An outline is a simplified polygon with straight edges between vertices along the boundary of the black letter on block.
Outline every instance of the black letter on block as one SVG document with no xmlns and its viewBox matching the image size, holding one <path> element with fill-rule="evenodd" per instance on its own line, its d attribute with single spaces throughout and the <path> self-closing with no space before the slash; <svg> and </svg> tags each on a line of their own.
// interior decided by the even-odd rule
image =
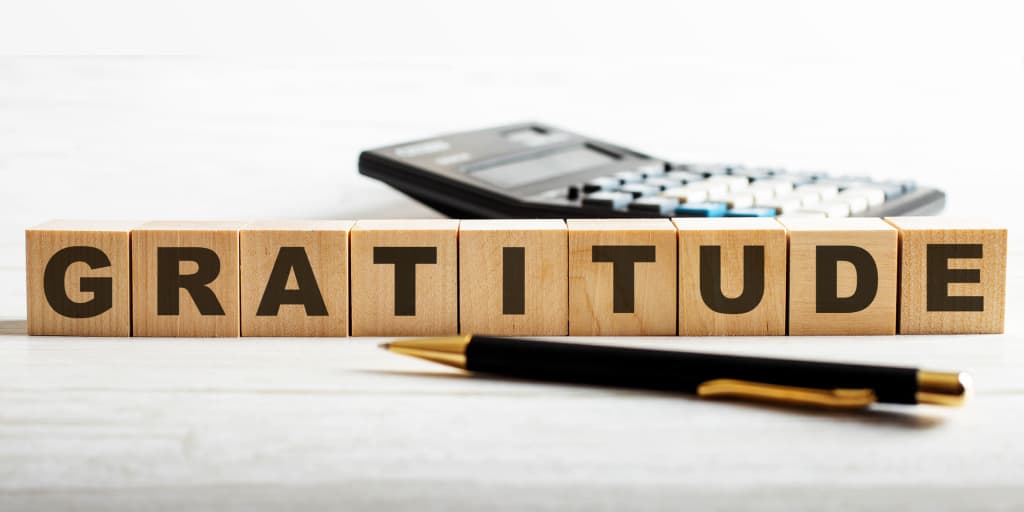
<svg viewBox="0 0 1024 512">
<path fill-rule="evenodd" d="M 395 299 L 394 304 L 394 316 L 416 316 L 416 264 L 437 264 L 437 247 L 374 247 L 374 264 L 391 264 L 395 265 L 394 286 Z"/>
<path fill-rule="evenodd" d="M 221 316 L 225 313 L 215 294 L 207 285 L 216 279 L 219 274 L 220 262 L 218 255 L 211 249 L 200 247 L 157 247 L 157 315 L 178 315 L 180 310 L 179 305 L 179 289 L 184 288 L 190 295 L 201 315 L 210 316 Z M 197 263 L 197 270 L 193 275 L 180 275 L 180 264 L 183 260 Z"/>
<path fill-rule="evenodd" d="M 655 246 L 592 246 L 592 262 L 613 262 L 613 313 L 634 313 L 635 292 L 634 285 L 635 278 L 634 262 L 655 262 Z"/>
<path fill-rule="evenodd" d="M 43 283 L 45 296 L 51 308 L 60 315 L 71 318 L 87 318 L 97 316 L 112 308 L 112 279 L 107 277 L 81 277 L 79 287 L 82 292 L 92 292 L 93 298 L 85 302 L 75 302 L 70 299 L 64 287 L 66 273 L 71 264 L 78 262 L 86 263 L 91 269 L 108 268 L 111 264 L 108 256 L 97 248 L 86 246 L 74 246 L 61 249 L 52 256 L 45 266 Z"/>
<path fill-rule="evenodd" d="M 979 244 L 927 244 L 927 273 L 926 277 L 927 295 L 927 311 L 949 311 L 980 312 L 984 311 L 984 296 L 948 296 L 948 283 L 981 283 L 980 269 L 949 269 L 947 260 L 955 258 L 967 258 L 980 259 L 983 255 L 983 246 Z"/>
<path fill-rule="evenodd" d="M 520 315 L 525 314 L 525 247 L 503 247 L 503 278 L 502 282 L 503 290 L 503 314 L 510 315 Z"/>
<path fill-rule="evenodd" d="M 817 246 L 816 251 L 816 313 L 852 313 L 863 310 L 871 304 L 876 296 L 878 284 L 878 275 L 876 263 L 870 254 L 865 249 L 855 246 Z M 850 297 L 838 297 L 838 274 L 837 265 L 839 261 L 847 261 L 854 266 L 856 273 L 856 288 Z M 792 272 L 800 269 L 791 269 Z"/>
<path fill-rule="evenodd" d="M 703 301 L 713 311 L 724 314 L 742 314 L 753 310 L 761 301 L 764 291 L 764 246 L 744 246 L 743 277 L 743 287 L 742 292 L 737 298 L 728 298 L 721 292 L 721 246 L 700 246 L 700 288 Z"/>
<path fill-rule="evenodd" d="M 278 316 L 281 304 L 300 304 L 304 306 L 306 316 L 328 316 L 328 312 L 304 247 L 281 247 L 278 254 L 256 313 L 257 316 Z M 294 271 L 297 289 L 286 289 L 288 277 Z"/>
</svg>

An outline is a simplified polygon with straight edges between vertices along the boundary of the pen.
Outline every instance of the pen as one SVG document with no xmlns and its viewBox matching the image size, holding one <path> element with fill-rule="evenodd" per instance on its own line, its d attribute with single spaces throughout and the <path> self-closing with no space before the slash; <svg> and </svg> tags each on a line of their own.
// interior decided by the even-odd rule
<svg viewBox="0 0 1024 512">
<path fill-rule="evenodd" d="M 529 379 L 684 392 L 704 397 L 749 399 L 799 405 L 841 408 L 863 408 L 873 403 L 959 405 L 965 401 L 969 380 L 968 374 L 926 371 L 912 368 L 849 364 L 576 344 L 481 336 L 466 335 L 454 337 L 396 341 L 380 345 L 386 350 L 476 372 Z"/>
</svg>

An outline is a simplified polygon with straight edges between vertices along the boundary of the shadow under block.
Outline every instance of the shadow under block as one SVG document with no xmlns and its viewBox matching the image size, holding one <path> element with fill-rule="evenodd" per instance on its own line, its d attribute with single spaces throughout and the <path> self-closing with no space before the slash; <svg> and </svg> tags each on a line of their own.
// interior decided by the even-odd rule
<svg viewBox="0 0 1024 512">
<path fill-rule="evenodd" d="M 258 222 L 246 225 L 239 233 L 241 291 L 240 298 L 241 336 L 343 337 L 348 335 L 348 235 L 354 221 L 316 220 L 312 221 L 278 221 Z"/>
<path fill-rule="evenodd" d="M 379 220 L 357 221 L 350 233 L 351 330 L 352 336 L 427 336 L 456 334 L 458 330 L 458 288 L 457 240 L 459 221 L 444 219 L 419 219 L 415 220 Z"/>
<path fill-rule="evenodd" d="M 1004 327 L 1006 280 L 1007 232 L 1005 228 L 985 221 L 939 217 L 895 217 L 885 219 L 899 230 L 901 264 L 900 273 L 901 290 L 900 299 L 899 333 L 906 334 L 1003 333 Z"/>
<path fill-rule="evenodd" d="M 566 335 L 568 331 L 567 231 L 564 221 L 557 219 L 539 219 L 529 220 L 508 219 L 504 220 L 463 220 L 459 228 L 459 262 L 460 332 L 500 335 Z"/>
<path fill-rule="evenodd" d="M 891 335 L 896 333 L 898 236 L 896 229 L 879 218 L 856 218 L 822 219 L 797 218 L 780 221 L 788 229 L 789 244 L 789 335 Z"/>
<path fill-rule="evenodd" d="M 787 258 L 786 229 L 774 219 L 766 218 L 673 218 L 679 237 L 678 268 L 679 334 L 684 336 L 785 335 L 786 313 L 786 270 Z"/>
<path fill-rule="evenodd" d="M 232 222 L 151 222 L 142 225 L 132 231 L 132 254 L 133 336 L 197 337 L 237 337 L 239 333 L 239 229 L 243 224 Z"/>
<path fill-rule="evenodd" d="M 112 221 L 74 221 L 54 220 L 26 230 L 27 331 L 31 335 L 107 336 L 131 336 L 130 274 L 129 232 L 136 223 Z"/>
<path fill-rule="evenodd" d="M 571 219 L 567 221 L 569 246 L 569 335 L 674 335 L 676 331 L 676 242 L 676 229 L 669 219 Z"/>
</svg>

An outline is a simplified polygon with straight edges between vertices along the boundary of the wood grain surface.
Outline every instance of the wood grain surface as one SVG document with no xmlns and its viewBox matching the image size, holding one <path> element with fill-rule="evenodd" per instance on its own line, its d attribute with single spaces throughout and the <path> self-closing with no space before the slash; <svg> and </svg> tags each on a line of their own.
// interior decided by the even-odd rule
<svg viewBox="0 0 1024 512">
<path fill-rule="evenodd" d="M 897 262 L 898 234 L 895 228 L 878 218 L 854 218 L 821 220 L 797 218 L 779 221 L 788 229 L 789 249 L 788 331 L 790 335 L 891 335 L 896 333 L 898 282 Z M 817 285 L 818 274 L 825 269 L 818 269 L 816 252 L 819 246 L 856 247 L 867 252 L 874 264 L 877 286 L 873 296 L 865 307 L 854 312 L 818 312 Z M 858 273 L 849 261 L 837 261 L 835 270 L 836 282 L 835 297 L 850 298 L 858 289 Z"/>
<path fill-rule="evenodd" d="M 785 229 L 774 219 L 755 219 L 727 218 L 713 219 L 681 218 L 672 220 L 679 231 L 679 264 L 678 268 L 679 334 L 684 336 L 773 335 L 786 335 L 787 282 L 787 242 Z M 762 248 L 763 264 L 758 270 L 762 275 L 762 292 L 755 308 L 742 313 L 723 313 L 712 310 L 701 296 L 700 250 L 702 246 L 720 247 L 720 275 L 722 296 L 737 299 L 744 291 L 744 247 L 749 246 Z"/>
<path fill-rule="evenodd" d="M 458 221 L 442 219 L 419 219 L 415 220 L 359 220 L 352 229 L 350 237 L 351 331 L 352 336 L 421 336 L 452 335 L 458 333 L 458 254 L 457 245 Z M 375 263 L 375 248 L 430 248 L 434 250 L 434 263 L 415 265 L 414 309 L 401 315 L 396 306 L 396 264 Z"/>
<path fill-rule="evenodd" d="M 676 230 L 669 219 L 569 219 L 567 223 L 569 240 L 569 334 L 576 336 L 671 335 L 676 333 L 677 314 L 676 307 Z M 640 246 L 652 248 L 653 261 L 639 261 L 631 264 L 633 281 L 624 285 L 630 290 L 618 290 L 615 283 L 617 263 L 596 260 L 594 254 L 595 246 L 617 247 L 624 246 Z M 631 310 L 620 312 L 615 311 L 615 294 L 628 293 L 632 295 Z"/>
<path fill-rule="evenodd" d="M 907 334 L 925 334 L 1002 333 L 1004 328 L 1006 283 L 1007 230 L 1000 222 L 980 219 L 953 219 L 929 217 L 895 217 L 885 219 L 899 230 L 900 252 L 900 301 L 899 332 Z M 980 246 L 979 258 L 951 258 L 942 262 L 943 268 L 973 270 L 977 271 L 977 282 L 956 282 L 945 284 L 930 284 L 928 273 L 929 244 L 968 244 Z M 981 297 L 981 311 L 928 311 L 928 286 L 939 286 L 943 295 Z"/>
<path fill-rule="evenodd" d="M 241 229 L 239 234 L 240 252 L 240 311 L 242 336 L 347 336 L 349 329 L 348 235 L 353 221 L 319 221 L 266 221 L 250 223 Z M 281 248 L 300 248 L 310 271 L 309 282 L 302 284 L 313 287 L 306 291 L 320 299 L 316 302 L 325 309 L 321 312 L 309 313 L 305 304 L 285 304 L 277 308 L 276 314 L 258 315 L 259 307 L 267 290 L 269 279 L 281 253 Z M 299 286 L 295 269 L 290 269 L 286 282 L 285 290 L 298 290 Z"/>
<path fill-rule="evenodd" d="M 460 332 L 467 333 L 506 335 L 568 335 L 568 276 L 567 235 L 565 223 L 559 219 L 498 219 L 494 220 L 461 220 L 459 230 L 459 256 Z M 504 313 L 504 247 L 522 248 L 522 311 L 508 314 Z"/>
<path fill-rule="evenodd" d="M 132 253 L 132 336 L 198 336 L 235 337 L 240 335 L 239 306 L 239 253 L 238 230 L 243 226 L 243 222 L 209 221 L 150 221 L 133 228 L 131 235 Z M 196 248 L 212 251 L 217 259 L 218 267 L 213 279 L 204 287 L 211 291 L 221 314 L 201 314 L 196 298 L 185 286 L 177 289 L 177 314 L 161 314 L 158 307 L 158 251 L 163 248 Z M 180 275 L 185 276 L 200 273 L 200 265 L 194 261 L 181 261 L 178 266 Z"/>
</svg>

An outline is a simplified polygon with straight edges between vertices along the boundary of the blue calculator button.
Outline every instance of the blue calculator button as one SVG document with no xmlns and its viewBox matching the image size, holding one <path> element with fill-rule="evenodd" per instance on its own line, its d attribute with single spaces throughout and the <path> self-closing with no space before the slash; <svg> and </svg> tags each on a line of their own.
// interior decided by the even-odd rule
<svg viewBox="0 0 1024 512">
<path fill-rule="evenodd" d="M 759 207 L 749 207 L 747 208 L 738 208 L 730 210 L 725 213 L 725 217 L 776 217 L 776 212 L 775 208 Z"/>
<path fill-rule="evenodd" d="M 705 203 L 687 203 L 681 204 L 675 208 L 675 214 L 682 217 L 721 217 L 725 215 L 728 207 L 725 203 L 713 202 Z"/>
</svg>

